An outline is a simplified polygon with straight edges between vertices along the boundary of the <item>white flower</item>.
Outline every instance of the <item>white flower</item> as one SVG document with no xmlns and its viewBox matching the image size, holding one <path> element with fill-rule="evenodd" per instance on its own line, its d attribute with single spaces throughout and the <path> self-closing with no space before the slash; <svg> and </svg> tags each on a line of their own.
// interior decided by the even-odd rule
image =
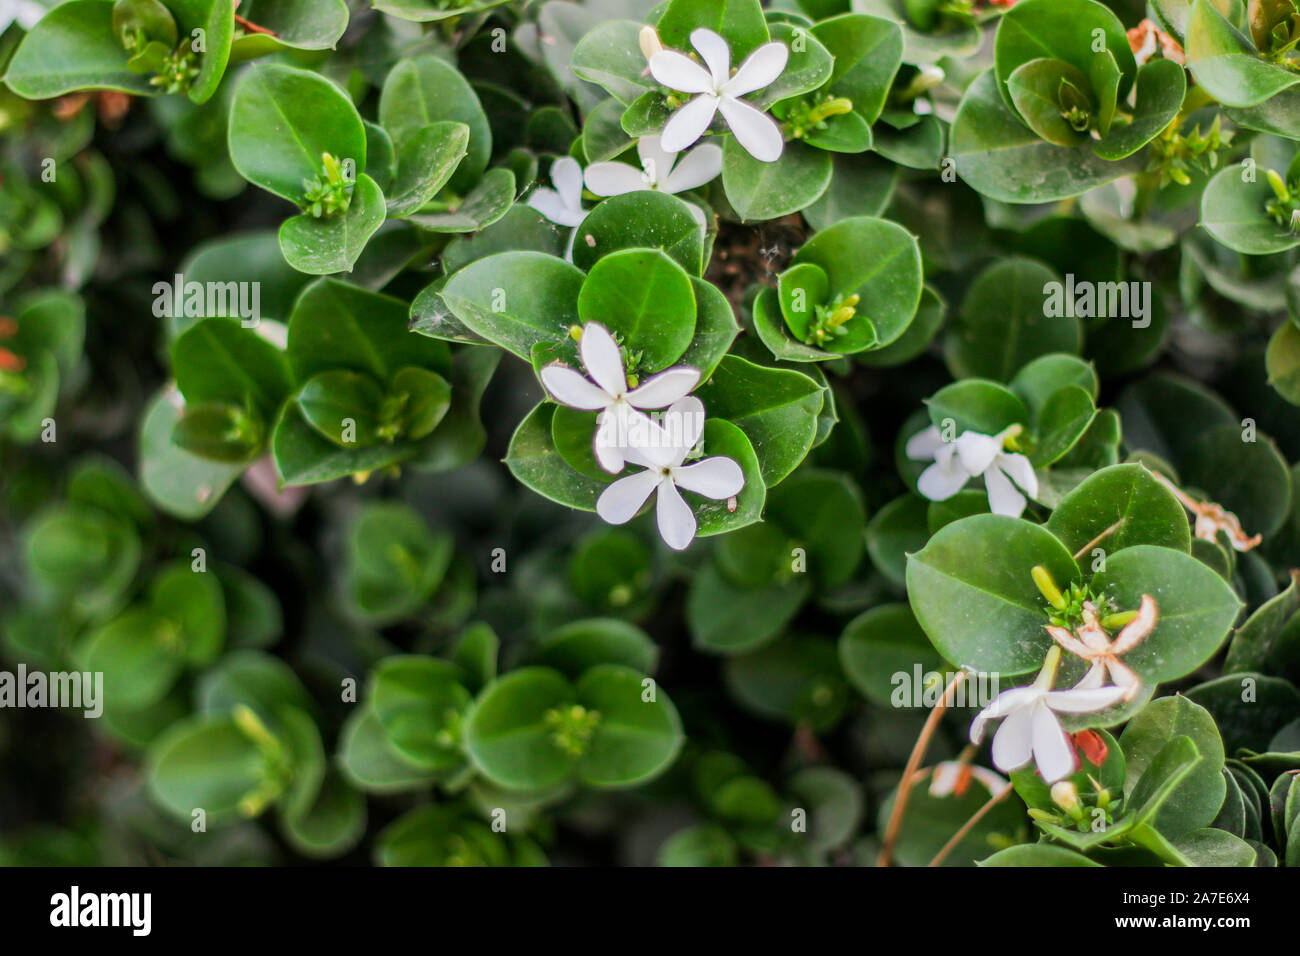
<svg viewBox="0 0 1300 956">
<path fill-rule="evenodd" d="M 659 136 L 645 136 L 638 139 L 637 148 L 641 169 L 624 162 L 611 161 L 592 163 L 585 171 L 586 187 L 595 194 L 604 198 L 642 190 L 655 190 L 670 194 L 686 192 L 710 182 L 722 172 L 722 148 L 711 144 L 701 145 L 684 154 L 664 151 Z M 686 203 L 698 223 L 705 224 L 705 213 L 694 204 Z"/>
<path fill-rule="evenodd" d="M 1118 658 L 1133 650 L 1154 630 L 1158 615 L 1157 604 L 1150 595 L 1143 595 L 1137 615 L 1120 631 L 1113 644 L 1097 618 L 1096 609 L 1091 602 L 1084 602 L 1082 611 L 1083 623 L 1077 630 L 1077 637 L 1065 628 L 1049 625 L 1045 628 L 1055 641 L 1076 656 L 1091 663 L 1090 669 L 1076 686 L 1077 690 L 1104 686 L 1107 677 L 1117 686 L 1124 689 L 1124 700 L 1132 700 L 1140 689 L 1140 677 Z"/>
<path fill-rule="evenodd" d="M 626 449 L 627 461 L 643 466 L 644 470 L 616 481 L 604 490 L 597 501 L 596 511 L 609 524 L 621 525 L 632 519 L 651 496 L 657 492 L 656 517 L 660 535 L 668 546 L 683 551 L 695 537 L 697 523 L 691 508 L 679 492 L 678 487 L 717 501 L 739 494 L 745 483 L 743 471 L 734 460 L 721 456 L 705 458 L 688 465 L 683 464 L 687 455 L 699 441 L 704 422 L 704 406 L 697 397 L 687 397 L 673 404 L 666 412 L 666 418 L 682 423 L 677 442 Z"/>
<path fill-rule="evenodd" d="M 964 432 L 953 441 L 945 441 L 936 425 L 914 435 L 906 444 L 906 454 L 912 460 L 934 460 L 918 479 L 918 490 L 926 498 L 936 501 L 946 500 L 962 489 L 972 477 L 984 476 L 990 508 L 996 514 L 1019 517 L 1027 504 L 1021 489 L 1031 497 L 1038 494 L 1037 477 L 1027 456 L 1003 450 L 1006 436 L 1019 431 L 1019 426 L 1014 425 L 998 435 L 991 436 L 971 431 Z"/>
<path fill-rule="evenodd" d="M 786 66 L 790 51 L 780 42 L 763 44 L 744 61 L 734 75 L 730 75 L 730 52 L 726 41 L 714 31 L 701 28 L 690 33 L 690 42 L 707 65 L 708 70 L 679 51 L 665 50 L 654 54 L 649 61 L 651 74 L 659 83 L 676 91 L 696 95 L 670 117 L 662 131 L 661 146 L 667 152 L 679 152 L 694 143 L 704 134 L 717 112 L 721 112 L 737 141 L 757 160 L 774 163 L 783 151 L 784 139 L 779 126 L 770 118 L 740 97 L 768 86 L 778 78 Z"/>
<path fill-rule="evenodd" d="M 981 741 L 986 723 L 993 719 L 1004 718 L 993 738 L 992 757 L 994 766 L 1006 773 L 1035 761 L 1044 780 L 1050 784 L 1067 776 L 1075 770 L 1075 755 L 1068 736 L 1057 717 L 1056 713 L 1081 714 L 1101 711 L 1120 701 L 1126 689 L 1116 686 L 1056 691 L 1050 690 L 1061 649 L 1053 644 L 1042 670 L 1033 684 L 1003 692 L 977 715 L 970 728 L 970 741 L 977 744 Z"/>
<path fill-rule="evenodd" d="M 581 360 L 590 379 L 558 362 L 542 368 L 540 374 L 543 385 L 556 401 L 572 408 L 601 411 L 593 444 L 595 456 L 602 468 L 613 474 L 623 470 L 630 436 L 643 435 L 643 442 L 667 443 L 660 428 L 638 409 L 661 409 L 685 397 L 699 383 L 700 371 L 683 365 L 665 370 L 630 389 L 618 344 L 604 326 L 594 322 L 584 325 L 579 343 Z"/>
<path fill-rule="evenodd" d="M 999 794 L 1012 785 L 1006 779 L 986 768 L 974 765 L 958 760 L 940 762 L 933 769 L 929 791 L 932 796 L 945 797 L 954 794 L 958 796 L 964 795 L 972 779 L 977 780 L 993 795 Z"/>
<path fill-rule="evenodd" d="M 526 205 L 536 210 L 550 221 L 560 226 L 575 227 L 581 223 L 587 214 L 582 205 L 581 198 L 583 178 L 581 166 L 574 158 L 565 156 L 557 159 L 551 165 L 550 176 L 553 188 L 540 187 L 534 190 Z"/>
</svg>

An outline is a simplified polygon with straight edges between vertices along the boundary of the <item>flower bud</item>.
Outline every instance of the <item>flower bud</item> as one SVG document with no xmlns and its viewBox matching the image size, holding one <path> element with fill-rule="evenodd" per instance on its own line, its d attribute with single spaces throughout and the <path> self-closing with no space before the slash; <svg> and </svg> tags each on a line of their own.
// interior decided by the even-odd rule
<svg viewBox="0 0 1300 956">
<path fill-rule="evenodd" d="M 1050 792 L 1051 798 L 1055 804 L 1073 816 L 1078 809 L 1080 804 L 1077 787 L 1072 781 L 1062 780 L 1052 785 Z"/>
<path fill-rule="evenodd" d="M 657 53 L 663 52 L 664 48 L 655 28 L 647 25 L 640 30 L 639 37 L 639 44 L 641 52 L 648 62 Z"/>
</svg>

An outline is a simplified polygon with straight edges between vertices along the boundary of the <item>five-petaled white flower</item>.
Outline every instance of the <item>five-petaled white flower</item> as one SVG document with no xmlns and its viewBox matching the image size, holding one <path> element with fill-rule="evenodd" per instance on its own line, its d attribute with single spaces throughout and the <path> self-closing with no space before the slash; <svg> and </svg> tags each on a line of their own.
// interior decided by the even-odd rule
<svg viewBox="0 0 1300 956">
<path fill-rule="evenodd" d="M 555 224 L 566 227 L 577 227 L 587 215 L 587 211 L 583 209 L 581 200 L 583 177 L 581 166 L 574 158 L 566 156 L 556 159 L 551 165 L 550 176 L 553 188 L 539 187 L 534 190 L 526 204 Z"/>
<path fill-rule="evenodd" d="M 585 171 L 586 187 L 595 194 L 604 198 L 642 190 L 654 190 L 672 194 L 686 192 L 706 184 L 719 176 L 722 166 L 722 148 L 711 144 L 701 145 L 684 154 L 667 152 L 662 148 L 659 136 L 645 136 L 638 139 L 637 148 L 641 169 L 624 162 L 612 161 L 592 163 Z M 705 224 L 705 214 L 698 206 L 686 203 L 698 222 Z"/>
<path fill-rule="evenodd" d="M 933 769 L 929 791 L 932 796 L 941 797 L 952 795 L 963 796 L 967 790 L 972 779 L 976 780 L 984 786 L 991 795 L 998 795 L 1012 785 L 1001 776 L 986 768 L 970 764 L 960 760 L 939 762 Z"/>
<path fill-rule="evenodd" d="M 1024 766 L 1033 760 L 1045 781 L 1050 784 L 1067 776 L 1075 770 L 1076 758 L 1068 736 L 1057 717 L 1057 713 L 1074 714 L 1093 713 L 1114 705 L 1124 697 L 1125 688 L 1117 686 L 1052 691 L 1051 687 L 1061 649 L 1053 644 L 1043 667 L 1033 684 L 1003 692 L 977 715 L 970 728 L 970 741 L 977 744 L 981 741 L 987 721 L 1004 718 L 993 738 L 992 759 L 997 769 L 1008 772 Z"/>
<path fill-rule="evenodd" d="M 990 508 L 996 514 L 1019 517 L 1027 504 L 1021 489 L 1031 497 L 1038 494 L 1037 476 L 1026 455 L 1004 451 L 1004 442 L 1008 436 L 1019 432 L 1020 427 L 1014 425 L 997 435 L 991 436 L 971 431 L 964 432 L 953 441 L 945 441 L 937 426 L 932 426 L 914 435 L 906 444 L 906 454 L 912 460 L 934 460 L 918 479 L 918 491 L 929 500 L 940 501 L 953 497 L 973 477 L 984 476 Z"/>
<path fill-rule="evenodd" d="M 787 63 L 789 52 L 784 44 L 773 41 L 760 46 L 741 65 L 733 76 L 730 72 L 730 51 L 726 41 L 718 34 L 703 27 L 690 33 L 690 41 L 708 68 L 704 67 L 679 51 L 665 50 L 655 53 L 649 60 L 650 72 L 657 81 L 672 90 L 696 95 L 672 114 L 662 131 L 661 146 L 667 152 L 679 152 L 697 141 L 706 131 L 717 112 L 721 112 L 739 144 L 758 160 L 772 163 L 782 155 L 784 139 L 777 122 L 740 97 L 768 86 L 780 76 Z"/>
<path fill-rule="evenodd" d="M 1113 684 L 1124 690 L 1124 700 L 1133 700 L 1141 686 L 1139 676 L 1117 658 L 1132 650 L 1153 631 L 1157 618 L 1157 604 L 1150 595 L 1143 595 L 1137 615 L 1123 627 L 1112 644 L 1098 620 L 1095 607 L 1089 602 L 1085 602 L 1083 608 L 1083 625 L 1077 629 L 1077 637 L 1067 629 L 1050 625 L 1046 628 L 1051 637 L 1064 648 L 1092 665 L 1075 689 L 1095 689 L 1103 686 L 1108 675 Z"/>
<path fill-rule="evenodd" d="M 629 436 L 647 443 L 668 444 L 661 428 L 640 410 L 663 408 L 687 396 L 699 381 L 701 372 L 688 366 L 679 366 L 662 371 L 631 389 L 618 344 L 606 328 L 598 323 L 590 322 L 583 327 L 579 343 L 581 360 L 590 379 L 561 363 L 553 363 L 540 370 L 542 383 L 557 402 L 573 408 L 600 411 L 593 447 L 595 456 L 602 468 L 616 474 L 624 469 Z"/>
<path fill-rule="evenodd" d="M 686 457 L 699 441 L 704 426 L 704 406 L 697 397 L 687 397 L 673 404 L 664 415 L 666 419 L 680 424 L 680 432 L 671 443 L 653 443 L 643 447 L 631 447 L 625 450 L 628 461 L 644 468 L 641 472 L 619 479 L 605 489 L 597 500 L 596 511 L 609 524 L 621 525 L 633 519 L 652 494 L 656 494 L 656 518 L 660 535 L 668 546 L 676 550 L 684 550 L 696 536 L 697 522 L 692 509 L 679 492 L 679 488 L 716 500 L 723 500 L 739 494 L 746 482 L 739 463 L 724 456 L 709 457 L 684 465 Z"/>
</svg>

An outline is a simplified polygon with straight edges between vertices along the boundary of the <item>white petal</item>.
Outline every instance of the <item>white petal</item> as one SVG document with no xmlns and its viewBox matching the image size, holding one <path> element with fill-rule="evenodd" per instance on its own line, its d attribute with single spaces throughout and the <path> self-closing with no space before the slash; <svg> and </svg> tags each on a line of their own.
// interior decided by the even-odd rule
<svg viewBox="0 0 1300 956">
<path fill-rule="evenodd" d="M 575 226 L 585 218 L 585 213 L 580 211 L 575 212 L 566 205 L 560 195 L 555 190 L 543 187 L 539 187 L 533 191 L 526 204 L 540 213 L 550 221 L 558 225 L 569 227 Z"/>
<path fill-rule="evenodd" d="M 1005 772 L 1011 771 L 1027 764 L 1033 757 L 1033 733 L 1035 708 L 1022 708 L 1014 711 L 1007 716 L 995 734 L 992 747 L 992 758 L 994 765 Z"/>
<path fill-rule="evenodd" d="M 675 487 L 672 481 L 664 481 L 659 487 L 656 506 L 656 516 L 658 528 L 662 538 L 669 547 L 679 551 L 685 549 L 692 541 L 696 533 L 697 523 L 689 505 L 685 501 Z"/>
<path fill-rule="evenodd" d="M 1048 707 L 1040 704 L 1033 709 L 1031 718 L 1032 728 L 1033 755 L 1039 771 L 1047 783 L 1053 783 L 1071 774 L 1076 766 L 1075 755 L 1067 735 L 1059 721 Z"/>
<path fill-rule="evenodd" d="M 707 217 L 705 212 L 701 207 L 689 202 L 685 202 L 687 209 L 700 227 L 707 230 Z"/>
<path fill-rule="evenodd" d="M 1002 717 L 1033 702 L 1041 695 L 1041 691 L 1032 686 L 1016 688 L 1003 692 L 977 715 L 971 726 L 970 737 L 972 743 L 979 743 L 982 738 L 984 726 L 988 721 Z"/>
<path fill-rule="evenodd" d="M 681 465 L 685 457 L 698 443 L 703 431 L 706 417 L 704 405 L 699 398 L 688 396 L 673 403 L 663 414 L 662 419 L 665 430 L 671 438 L 675 447 L 679 452 L 672 464 Z"/>
<path fill-rule="evenodd" d="M 730 76 L 730 50 L 724 38 L 715 32 L 706 28 L 698 28 L 690 33 L 690 42 L 709 68 L 713 81 L 713 89 L 718 90 L 723 84 L 727 83 Z"/>
<path fill-rule="evenodd" d="M 640 170 L 624 162 L 600 162 L 589 165 L 585 172 L 586 187 L 595 195 L 608 197 L 649 188 Z"/>
<path fill-rule="evenodd" d="M 722 500 L 738 494 L 743 489 L 745 482 L 743 471 L 738 463 L 728 457 L 714 456 L 673 470 L 673 479 L 677 486 L 715 500 Z"/>
<path fill-rule="evenodd" d="M 963 488 L 970 478 L 955 457 L 946 466 L 940 462 L 936 462 L 925 469 L 918 479 L 918 490 L 922 496 L 933 501 L 942 501 L 950 498 Z"/>
<path fill-rule="evenodd" d="M 690 94 L 710 92 L 714 91 L 713 80 L 708 70 L 681 52 L 672 50 L 665 50 L 654 55 L 649 62 L 650 71 L 656 81 L 673 90 Z"/>
<path fill-rule="evenodd" d="M 991 511 L 995 514 L 1013 517 L 1019 517 L 1023 512 L 1026 505 L 1026 499 L 999 468 L 993 467 L 984 472 L 984 476 Z"/>
<path fill-rule="evenodd" d="M 646 470 L 615 481 L 604 490 L 598 499 L 596 509 L 599 516 L 609 524 L 622 525 L 633 518 L 660 484 L 663 475 L 656 472 Z"/>
<path fill-rule="evenodd" d="M 931 424 L 931 426 L 913 435 L 905 445 L 905 453 L 909 459 L 918 460 L 933 460 L 937 451 L 946 444 L 938 427 Z"/>
<path fill-rule="evenodd" d="M 992 464 L 1002 450 L 1001 441 L 994 437 L 971 431 L 965 431 L 956 440 L 957 451 L 966 470 L 975 476 L 984 473 Z"/>
<path fill-rule="evenodd" d="M 1053 691 L 1044 695 L 1044 701 L 1049 708 L 1056 712 L 1076 714 L 1092 713 L 1103 710 L 1119 701 L 1123 694 L 1124 688 L 1112 686 L 1093 689 L 1073 689 L 1062 691 Z"/>
<path fill-rule="evenodd" d="M 661 143 L 664 149 L 670 152 L 678 152 L 694 144 L 708 128 L 718 108 L 719 99 L 714 95 L 706 93 L 695 97 L 672 114 L 666 123 L 661 135 Z"/>
<path fill-rule="evenodd" d="M 699 370 L 686 366 L 678 366 L 656 374 L 626 394 L 626 399 L 633 407 L 646 409 L 663 408 L 687 396 L 700 380 Z"/>
<path fill-rule="evenodd" d="M 756 159 L 763 162 L 774 162 L 781 157 L 784 145 L 783 134 L 774 120 L 747 103 L 725 95 L 719 102 L 718 106 L 738 142 Z"/>
<path fill-rule="evenodd" d="M 1032 465 L 1027 457 L 1021 454 L 1011 453 L 1001 453 L 996 460 L 997 467 L 1001 468 L 1029 497 L 1035 497 L 1038 492 L 1038 482 L 1036 474 Z"/>
<path fill-rule="evenodd" d="M 553 364 L 542 368 L 540 375 L 543 384 L 552 397 L 558 402 L 569 407 L 586 410 L 604 409 L 611 401 L 611 396 L 576 371 L 560 364 Z"/>
<path fill-rule="evenodd" d="M 702 144 L 684 155 L 661 183 L 661 189 L 665 192 L 675 194 L 688 191 L 709 183 L 721 173 L 723 152 L 721 147 L 711 144 Z"/>
<path fill-rule="evenodd" d="M 644 413 L 632 408 L 625 403 L 620 403 L 613 409 L 619 422 L 618 445 L 624 457 L 632 463 L 659 470 L 677 463 L 675 442 L 667 431 Z"/>
<path fill-rule="evenodd" d="M 576 159 L 569 156 L 565 156 L 555 160 L 552 164 L 550 174 L 552 183 L 561 198 L 570 210 L 581 211 L 581 195 L 583 180 L 582 168 Z"/>
<path fill-rule="evenodd" d="M 763 88 L 771 84 L 780 76 L 788 61 L 789 51 L 785 45 L 779 42 L 773 41 L 761 46 L 747 57 L 735 74 L 726 83 L 721 91 L 736 98 Z"/>
<path fill-rule="evenodd" d="M 593 437 L 593 453 L 599 465 L 606 471 L 612 474 L 617 474 L 625 468 L 626 434 L 626 426 L 621 413 L 626 407 L 621 402 L 611 406 L 598 417 L 596 431 Z"/>
<path fill-rule="evenodd" d="M 1071 689 L 1078 690 L 1093 690 L 1101 687 L 1105 684 L 1106 668 L 1104 661 L 1096 660 L 1082 679 Z"/>
<path fill-rule="evenodd" d="M 579 349 L 585 369 L 594 381 L 613 397 L 622 396 L 626 391 L 626 376 L 619 348 L 611 334 L 599 323 L 589 322 L 583 328 L 579 344 Z"/>
<path fill-rule="evenodd" d="M 678 153 L 670 153 L 662 148 L 660 135 L 650 135 L 638 138 L 637 151 L 641 163 L 644 180 L 649 180 L 644 184 L 652 188 L 659 187 L 667 180 L 678 157 Z"/>
</svg>

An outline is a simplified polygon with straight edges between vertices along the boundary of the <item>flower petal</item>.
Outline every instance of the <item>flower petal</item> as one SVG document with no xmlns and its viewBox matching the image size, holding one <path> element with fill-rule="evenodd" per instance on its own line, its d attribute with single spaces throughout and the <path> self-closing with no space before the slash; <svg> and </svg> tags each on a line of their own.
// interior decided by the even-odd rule
<svg viewBox="0 0 1300 956">
<path fill-rule="evenodd" d="M 723 96 L 720 100 L 718 106 L 736 139 L 744 149 L 761 162 L 775 162 L 783 154 L 784 136 L 774 120 L 749 104 L 729 96 Z"/>
<path fill-rule="evenodd" d="M 687 396 L 700 380 L 700 370 L 687 366 L 678 366 L 656 374 L 626 394 L 626 399 L 633 407 L 649 409 L 665 407 Z"/>
<path fill-rule="evenodd" d="M 957 438 L 955 444 L 963 465 L 972 475 L 983 474 L 992 464 L 1002 450 L 1001 439 L 971 431 L 965 431 Z"/>
<path fill-rule="evenodd" d="M 1157 604 L 1150 595 L 1143 595 L 1137 616 L 1121 630 L 1111 648 L 1112 654 L 1123 655 L 1135 647 L 1155 628 L 1158 612 Z"/>
<path fill-rule="evenodd" d="M 689 191 L 709 183 L 721 173 L 723 152 L 721 147 L 711 144 L 702 144 L 685 154 L 671 171 L 664 170 L 660 184 L 662 191 L 673 194 Z"/>
<path fill-rule="evenodd" d="M 1055 641 L 1072 654 L 1079 657 L 1087 657 L 1091 654 L 1088 646 L 1071 634 L 1067 629 L 1056 626 L 1047 625 L 1046 630 Z"/>
<path fill-rule="evenodd" d="M 1018 517 L 1022 514 L 1026 505 L 1026 499 L 999 468 L 993 467 L 983 473 L 987 489 L 990 508 L 994 514 Z"/>
<path fill-rule="evenodd" d="M 704 93 L 695 97 L 677 110 L 671 115 L 665 125 L 661 135 L 661 144 L 666 151 L 678 152 L 694 144 L 708 128 L 718 108 L 719 98 L 712 94 Z"/>
<path fill-rule="evenodd" d="M 668 152 L 662 148 L 660 135 L 649 135 L 638 138 L 637 152 L 641 165 L 645 185 L 651 188 L 661 188 L 670 175 L 680 154 Z"/>
<path fill-rule="evenodd" d="M 692 396 L 687 396 L 675 402 L 663 413 L 662 420 L 664 428 L 670 437 L 674 447 L 680 452 L 672 464 L 680 466 L 686 456 L 698 443 L 703 431 L 706 417 L 704 405 L 700 399 Z"/>
<path fill-rule="evenodd" d="M 1024 707 L 1040 696 L 1041 691 L 1032 686 L 1014 688 L 1003 692 L 991 703 L 977 714 L 970 729 L 970 738 L 972 743 L 979 743 L 982 738 L 984 726 L 988 721 L 1002 717 L 1019 708 Z"/>
<path fill-rule="evenodd" d="M 1009 714 L 995 733 L 992 746 L 992 760 L 995 766 L 1006 773 L 1027 764 L 1033 757 L 1033 735 L 1035 707 L 1016 709 Z"/>
<path fill-rule="evenodd" d="M 681 52 L 673 50 L 665 50 L 654 55 L 649 62 L 650 73 L 657 82 L 673 90 L 690 94 L 714 92 L 713 80 L 708 70 Z"/>
<path fill-rule="evenodd" d="M 997 465 L 1030 497 L 1035 497 L 1038 493 L 1038 482 L 1036 474 L 1032 465 L 1027 457 L 1021 454 L 1011 453 L 1001 453 L 996 460 Z"/>
<path fill-rule="evenodd" d="M 745 483 L 744 473 L 739 464 L 723 455 L 703 459 L 695 463 L 674 469 L 673 480 L 677 486 L 714 500 L 722 500 L 740 493 Z"/>
<path fill-rule="evenodd" d="M 762 45 L 747 57 L 735 74 L 726 81 L 720 92 L 731 96 L 739 97 L 763 88 L 774 82 L 786 67 L 790 50 L 782 43 L 774 41 Z"/>
<path fill-rule="evenodd" d="M 950 498 L 963 488 L 968 481 L 970 476 L 960 465 L 955 456 L 946 466 L 941 462 L 936 462 L 925 469 L 919 477 L 917 487 L 921 495 L 932 501 L 942 501 Z"/>
<path fill-rule="evenodd" d="M 585 216 L 585 212 L 573 210 L 567 207 L 557 191 L 543 186 L 535 189 L 528 199 L 526 205 L 534 209 L 551 222 L 561 226 L 572 227 L 580 223 Z"/>
<path fill-rule="evenodd" d="M 677 490 L 672 481 L 664 481 L 659 487 L 656 506 L 656 516 L 658 528 L 662 538 L 670 548 L 680 551 L 689 546 L 696 533 L 697 523 L 692 510 Z"/>
<path fill-rule="evenodd" d="M 918 460 L 933 460 L 937 451 L 945 444 L 938 426 L 931 426 L 913 435 L 905 445 L 905 453 L 909 459 Z"/>
<path fill-rule="evenodd" d="M 567 208 L 573 211 L 581 211 L 581 196 L 583 180 L 582 167 L 575 158 L 565 156 L 555 160 L 552 164 L 550 174 L 552 184 Z"/>
<path fill-rule="evenodd" d="M 601 494 L 596 503 L 597 514 L 608 523 L 618 525 L 624 524 L 634 517 L 659 485 L 662 479 L 662 475 L 654 471 L 645 470 L 613 482 Z"/>
<path fill-rule="evenodd" d="M 602 409 L 611 403 L 611 396 L 576 371 L 558 363 L 545 366 L 540 373 L 541 380 L 551 397 L 561 404 L 577 409 L 592 410 Z"/>
<path fill-rule="evenodd" d="M 614 196 L 649 188 L 649 184 L 645 180 L 641 170 L 622 162 L 599 162 L 588 166 L 585 172 L 586 187 L 593 193 L 599 196 Z"/>
<path fill-rule="evenodd" d="M 1078 690 L 1090 690 L 1100 688 L 1105 684 L 1106 668 L 1106 662 L 1100 659 L 1095 661 L 1081 680 L 1071 689 Z"/>
<path fill-rule="evenodd" d="M 579 344 L 579 349 L 585 369 L 594 381 L 613 397 L 622 396 L 626 391 L 626 376 L 619 348 L 613 337 L 603 325 L 590 321 L 583 328 Z"/>
<path fill-rule="evenodd" d="M 712 88 L 715 92 L 730 79 L 730 51 L 726 40 L 717 33 L 706 28 L 698 28 L 690 33 L 690 42 L 707 65 L 712 76 L 713 84 Z"/>
<path fill-rule="evenodd" d="M 1073 689 L 1062 691 L 1054 691 L 1046 693 L 1043 699 L 1047 706 L 1055 712 L 1077 714 L 1091 713 L 1103 710 L 1119 701 L 1123 694 L 1123 688 L 1112 686 L 1093 689 Z"/>
<path fill-rule="evenodd" d="M 1042 776 L 1047 783 L 1053 783 L 1071 774 L 1076 766 L 1076 757 L 1068 737 L 1057 718 L 1047 706 L 1039 704 L 1031 712 L 1033 757 Z"/>
</svg>

